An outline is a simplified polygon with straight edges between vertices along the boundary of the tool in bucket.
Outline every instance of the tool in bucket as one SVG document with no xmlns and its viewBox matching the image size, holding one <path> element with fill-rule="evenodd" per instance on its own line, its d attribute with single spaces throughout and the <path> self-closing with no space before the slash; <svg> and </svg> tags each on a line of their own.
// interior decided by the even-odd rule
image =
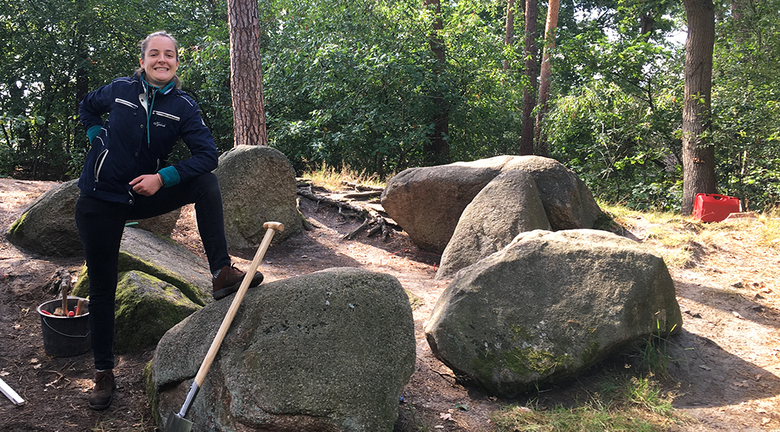
<svg viewBox="0 0 780 432">
<path fill-rule="evenodd" d="M 182 406 L 178 413 L 171 413 L 168 417 L 164 432 L 190 432 L 192 427 L 192 422 L 184 418 L 194 398 L 199 390 L 228 330 L 247 291 L 254 275 L 270 243 L 275 232 L 284 230 L 284 224 L 277 222 L 267 222 L 262 225 L 267 231 L 242 282 L 218 331 L 198 371 Z"/>
<path fill-rule="evenodd" d="M 82 298 L 69 296 L 70 286 L 70 275 L 68 273 L 57 282 L 61 290 L 61 299 L 50 300 L 37 307 L 41 320 L 41 331 L 45 350 L 47 354 L 56 357 L 68 357 L 83 354 L 91 348 L 91 334 L 89 326 L 88 301 Z"/>
</svg>

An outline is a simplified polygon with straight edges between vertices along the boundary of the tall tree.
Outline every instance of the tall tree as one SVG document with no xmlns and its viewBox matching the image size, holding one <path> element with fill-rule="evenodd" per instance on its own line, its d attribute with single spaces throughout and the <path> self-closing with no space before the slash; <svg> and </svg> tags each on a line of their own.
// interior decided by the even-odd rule
<svg viewBox="0 0 780 432">
<path fill-rule="evenodd" d="M 537 29 L 538 9 L 537 0 L 526 0 L 525 13 L 525 46 L 524 50 L 525 66 L 525 74 L 528 81 L 524 90 L 521 138 L 520 151 L 521 155 L 533 155 L 534 127 L 533 113 L 536 103 L 536 84 L 538 75 L 538 66 L 536 57 L 538 52 L 536 41 L 537 35 Z"/>
<path fill-rule="evenodd" d="M 536 155 L 548 156 L 548 151 L 546 143 L 541 134 L 541 124 L 548 107 L 549 91 L 551 81 L 552 69 L 552 63 L 551 52 L 555 47 L 555 40 L 559 9 L 560 4 L 559 0 L 550 0 L 546 22 L 545 33 L 545 42 L 544 46 L 540 77 L 540 83 L 538 101 L 538 108 L 535 129 Z"/>
<path fill-rule="evenodd" d="M 449 125 L 449 108 L 440 88 L 435 86 L 432 97 L 434 101 L 433 124 L 433 132 L 429 134 L 429 141 L 424 147 L 425 156 L 427 164 L 440 164 L 448 162 L 449 156 L 449 144 L 447 140 Z M 432 9 L 434 16 L 432 27 L 429 37 L 429 44 L 436 60 L 436 65 L 434 69 L 434 75 L 437 81 L 441 80 L 446 64 L 446 55 L 444 39 L 441 34 L 443 24 L 440 0 L 423 0 L 423 6 Z"/>
<path fill-rule="evenodd" d="M 259 23 L 259 13 L 257 1 L 249 0 L 228 0 L 228 22 L 230 38 L 230 51 L 231 87 L 234 121 L 234 145 L 268 145 L 262 79 L 262 65 L 260 51 L 260 45 L 261 33 Z"/>
<path fill-rule="evenodd" d="M 514 0 L 507 0 L 506 16 L 505 27 L 505 34 L 504 43 L 505 47 L 511 47 L 514 42 Z M 511 71 L 511 66 L 508 60 L 505 60 L 502 62 L 504 71 Z"/>
<path fill-rule="evenodd" d="M 707 136 L 711 128 L 711 102 L 713 55 L 715 31 L 714 6 L 712 0 L 683 0 L 688 24 L 688 33 L 686 42 L 683 119 L 682 128 L 683 180 L 683 192 L 681 212 L 684 216 L 692 213 L 696 193 L 716 193 L 715 164 L 715 154 L 711 139 Z"/>
</svg>

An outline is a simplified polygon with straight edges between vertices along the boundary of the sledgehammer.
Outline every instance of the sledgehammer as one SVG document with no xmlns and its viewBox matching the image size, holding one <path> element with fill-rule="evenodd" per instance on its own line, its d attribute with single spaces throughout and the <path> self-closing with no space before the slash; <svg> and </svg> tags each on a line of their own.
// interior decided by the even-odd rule
<svg viewBox="0 0 780 432">
<path fill-rule="evenodd" d="M 194 423 L 184 418 L 208 371 L 213 361 L 247 291 L 253 277 L 270 243 L 275 232 L 284 230 L 284 224 L 277 222 L 267 222 L 262 226 L 267 229 L 263 239 L 246 274 L 214 339 L 207 354 L 202 363 L 187 395 L 184 403 L 178 413 L 171 413 L 168 417 L 164 432 L 190 432 Z"/>
</svg>

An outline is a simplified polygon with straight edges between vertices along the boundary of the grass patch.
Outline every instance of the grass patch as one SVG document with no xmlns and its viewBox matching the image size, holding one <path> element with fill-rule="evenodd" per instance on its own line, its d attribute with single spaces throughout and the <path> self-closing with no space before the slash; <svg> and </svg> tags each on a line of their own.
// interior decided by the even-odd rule
<svg viewBox="0 0 780 432">
<path fill-rule="evenodd" d="M 662 391 L 660 386 L 653 378 L 653 374 L 642 377 L 623 377 L 618 380 L 607 380 L 602 383 L 602 392 L 594 393 L 587 402 L 568 407 L 560 405 L 548 410 L 535 402 L 525 406 L 516 405 L 508 406 L 492 414 L 490 419 L 496 426 L 496 432 L 524 432 L 528 431 L 571 432 L 592 432 L 615 431 L 638 432 L 657 432 L 668 430 L 670 425 L 682 423 L 683 419 L 675 415 L 672 405 L 673 395 Z"/>
<path fill-rule="evenodd" d="M 381 179 L 375 174 L 369 174 L 364 170 L 360 172 L 353 171 L 348 167 L 342 167 L 339 171 L 334 167 L 323 164 L 318 170 L 303 173 L 302 177 L 311 180 L 312 184 L 331 190 L 340 190 L 345 188 L 343 182 L 347 182 L 376 187 L 385 187 L 386 183 L 386 179 Z M 392 178 L 392 174 L 387 177 L 387 179 Z"/>
</svg>

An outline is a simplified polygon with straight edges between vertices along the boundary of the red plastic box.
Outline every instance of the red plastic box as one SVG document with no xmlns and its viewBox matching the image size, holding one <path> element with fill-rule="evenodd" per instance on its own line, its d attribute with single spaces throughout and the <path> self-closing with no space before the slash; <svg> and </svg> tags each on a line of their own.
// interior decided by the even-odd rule
<svg viewBox="0 0 780 432">
<path fill-rule="evenodd" d="M 705 222 L 717 222 L 722 221 L 732 213 L 737 213 L 741 212 L 741 204 L 739 199 L 735 197 L 716 194 L 705 194 L 701 193 L 696 195 L 694 204 L 693 215 L 693 219 Z"/>
</svg>

